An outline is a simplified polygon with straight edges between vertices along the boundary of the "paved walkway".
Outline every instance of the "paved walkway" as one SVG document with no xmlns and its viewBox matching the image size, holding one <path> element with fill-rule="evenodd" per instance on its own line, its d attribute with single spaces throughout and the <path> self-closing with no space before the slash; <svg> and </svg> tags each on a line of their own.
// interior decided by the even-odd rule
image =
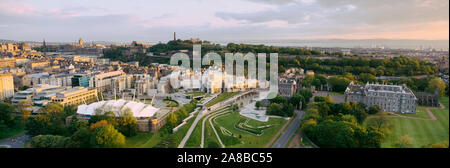
<svg viewBox="0 0 450 168">
<path fill-rule="evenodd" d="M 291 119 L 287 120 L 289 121 L 284 124 L 286 125 L 283 125 L 283 126 L 272 139 L 269 143 L 266 144 L 264 148 L 270 148 L 270 147 L 277 139 L 280 134 L 283 133 L 284 130 L 293 118 L 291 116 Z"/>
<path fill-rule="evenodd" d="M 301 146 L 298 141 L 299 141 L 299 139 L 301 136 L 301 131 L 299 131 L 295 136 L 291 142 L 290 143 L 288 147 L 289 148 L 297 148 Z"/>
<path fill-rule="evenodd" d="M 185 144 L 190 137 L 190 136 L 197 125 L 197 124 L 204 115 L 203 112 L 203 110 L 201 110 L 197 113 L 199 113 L 192 124 L 188 131 L 178 146 L 178 148 L 182 148 L 186 145 Z"/>
<path fill-rule="evenodd" d="M 0 141 L 0 146 L 4 146 L 8 148 L 24 148 L 24 144 L 25 142 L 29 137 L 28 135 L 24 134 L 11 138 L 8 138 Z"/>
<path fill-rule="evenodd" d="M 225 146 L 221 140 L 220 136 L 218 134 L 211 120 L 220 115 L 225 114 L 231 112 L 226 110 L 225 111 L 217 113 L 214 114 L 209 117 L 208 120 L 217 138 L 219 142 L 223 149 L 224 147 L 225 149 Z M 202 136 L 204 133 L 203 131 Z"/>
<path fill-rule="evenodd" d="M 272 145 L 272 148 L 284 148 L 287 144 L 289 140 L 295 133 L 295 132 L 300 125 L 301 123 L 301 119 L 304 115 L 305 113 L 302 111 L 294 111 L 298 114 L 297 115 L 295 118 L 284 132 L 280 137 L 275 143 L 276 144 Z"/>
</svg>

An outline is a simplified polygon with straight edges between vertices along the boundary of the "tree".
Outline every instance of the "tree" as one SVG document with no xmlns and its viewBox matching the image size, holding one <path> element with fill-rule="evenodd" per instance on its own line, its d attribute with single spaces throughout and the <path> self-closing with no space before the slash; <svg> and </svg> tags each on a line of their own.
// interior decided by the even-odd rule
<svg viewBox="0 0 450 168">
<path fill-rule="evenodd" d="M 90 131 L 94 131 L 99 127 L 109 125 L 107 121 L 106 120 L 103 120 L 99 121 L 95 123 L 90 126 Z"/>
<path fill-rule="evenodd" d="M 258 111 L 262 105 L 261 101 L 256 101 L 255 106 Z"/>
<path fill-rule="evenodd" d="M 121 147 L 125 144 L 125 136 L 124 136 L 119 132 L 111 125 L 107 125 L 105 126 L 101 126 L 96 129 L 91 137 L 91 142 L 89 143 L 95 147 L 104 147 L 108 148 Z"/>
<path fill-rule="evenodd" d="M 14 115 L 14 114 L 16 111 L 17 110 L 15 106 L 11 104 L 0 102 L 0 124 L 4 123 L 7 127 L 11 128 L 15 126 L 16 122 Z"/>
<path fill-rule="evenodd" d="M 386 135 L 390 135 L 392 129 L 394 125 L 393 124 L 387 117 L 385 113 L 383 113 L 378 116 L 371 118 L 366 121 L 366 127 L 368 128 L 372 128 L 376 129 L 380 131 L 384 134 Z"/>
<path fill-rule="evenodd" d="M 295 113 L 293 113 L 295 108 L 294 107 L 292 104 L 285 103 L 285 105 L 284 103 L 282 108 L 281 115 L 281 116 L 286 117 L 290 117 Z"/>
<path fill-rule="evenodd" d="M 313 84 L 314 80 L 314 76 L 312 75 L 307 75 L 303 81 L 302 79 L 302 86 L 306 88 L 310 88 Z"/>
<path fill-rule="evenodd" d="M 374 105 L 370 107 L 369 106 L 368 114 L 376 114 L 380 112 L 381 112 L 381 107 L 378 105 Z"/>
<path fill-rule="evenodd" d="M 306 103 L 303 103 L 306 105 L 307 102 L 308 104 L 313 95 L 311 91 L 309 90 L 302 89 L 304 90 L 300 90 L 298 94 L 302 95 L 305 100 Z"/>
<path fill-rule="evenodd" d="M 68 137 L 59 136 L 55 135 L 40 135 L 33 137 L 30 142 L 31 147 L 36 148 L 64 148 L 69 147 L 70 143 L 70 138 Z"/>
<path fill-rule="evenodd" d="M 405 135 L 401 137 L 400 138 L 394 145 L 395 147 L 400 148 L 411 148 L 413 144 L 413 138 L 412 138 L 407 135 Z"/>
<path fill-rule="evenodd" d="M 365 104 L 360 102 L 361 103 L 357 103 L 356 105 L 356 107 L 354 102 L 349 103 L 351 104 L 352 108 L 352 112 L 351 112 L 356 118 L 358 123 L 361 124 L 362 124 L 367 117 L 366 108 L 365 109 Z"/>
<path fill-rule="evenodd" d="M 345 90 L 349 84 L 350 82 L 350 80 L 346 78 L 342 77 L 338 77 L 334 76 L 328 79 L 329 84 L 332 86 L 333 90 L 334 91 L 341 92 L 345 91 Z"/>
<path fill-rule="evenodd" d="M 237 104 L 233 104 L 231 107 L 231 108 L 233 112 L 237 112 L 239 110 L 239 106 Z"/>
<path fill-rule="evenodd" d="M 282 112 L 281 107 L 280 105 L 276 103 L 273 103 L 269 105 L 267 109 L 267 114 L 272 115 L 281 115 Z"/>
<path fill-rule="evenodd" d="M 368 73 L 361 73 L 359 76 L 359 81 L 364 82 L 362 83 L 367 83 L 367 82 L 371 83 L 376 81 L 376 79 L 377 81 L 376 76 L 373 75 Z"/>
<path fill-rule="evenodd" d="M 298 109 L 303 108 L 299 105 L 302 105 L 299 103 L 305 104 L 306 106 L 306 102 L 304 97 L 300 94 L 295 94 L 289 99 L 289 103 L 293 105 Z"/>
<path fill-rule="evenodd" d="M 317 96 L 315 97 L 314 98 L 314 102 L 323 102 L 332 103 L 335 101 L 329 96 L 324 97 L 322 96 Z"/>
<path fill-rule="evenodd" d="M 71 139 L 71 143 L 70 147 L 75 148 L 88 148 L 90 147 L 90 143 L 91 131 L 89 131 L 89 129 L 82 127 L 72 134 Z"/>
<path fill-rule="evenodd" d="M 176 126 L 178 121 L 177 117 L 175 113 L 170 113 L 172 114 L 169 114 L 167 118 L 168 118 L 167 120 L 170 127 L 174 127 Z"/>
<path fill-rule="evenodd" d="M 131 136 L 135 136 L 137 133 L 137 121 L 132 112 L 130 109 L 126 109 L 119 117 L 119 120 L 118 125 L 119 129 L 118 130 L 124 135 L 128 137 Z"/>
<path fill-rule="evenodd" d="M 96 110 L 95 115 L 91 116 L 91 119 L 90 117 L 89 122 L 90 124 L 95 123 L 102 120 L 105 120 L 110 124 L 114 126 L 117 126 L 117 120 L 114 112 L 109 111 L 109 112 L 102 113 L 101 111 L 97 111 Z"/>
<path fill-rule="evenodd" d="M 82 128 L 87 128 L 85 129 L 89 128 L 89 123 L 86 121 L 82 121 L 77 119 L 77 117 L 72 117 L 72 119 L 69 126 L 66 129 L 66 135 L 69 136 L 73 134 L 77 131 Z"/>
<path fill-rule="evenodd" d="M 40 109 L 40 113 L 32 117 L 30 117 L 26 123 L 26 129 L 28 130 L 28 134 L 32 136 L 41 135 L 48 135 L 46 134 L 55 135 L 63 135 L 65 131 L 65 120 L 64 115 L 63 108 L 61 105 L 57 104 L 52 104 Z"/>
<path fill-rule="evenodd" d="M 76 114 L 77 111 L 75 106 L 65 106 L 63 109 L 65 117 L 71 116 L 75 114 Z"/>
<path fill-rule="evenodd" d="M 433 78 L 429 81 L 428 88 L 427 86 L 426 91 L 430 93 L 434 93 L 436 90 L 437 88 L 439 96 L 443 96 L 445 93 L 446 84 L 440 79 L 438 78 Z"/>
<path fill-rule="evenodd" d="M 283 97 L 279 95 L 278 94 L 275 98 L 271 99 L 268 100 L 272 103 L 282 104 L 286 102 L 287 101 L 286 98 Z"/>
<path fill-rule="evenodd" d="M 31 114 L 32 110 L 33 102 L 30 100 L 22 100 L 18 102 L 18 107 L 21 112 L 23 121 L 26 121 Z"/>
</svg>

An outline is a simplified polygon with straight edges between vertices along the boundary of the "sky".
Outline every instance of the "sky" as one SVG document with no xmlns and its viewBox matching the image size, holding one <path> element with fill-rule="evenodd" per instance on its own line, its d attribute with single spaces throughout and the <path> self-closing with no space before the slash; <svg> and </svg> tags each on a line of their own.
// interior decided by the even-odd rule
<svg viewBox="0 0 450 168">
<path fill-rule="evenodd" d="M 402 39 L 449 40 L 449 0 L 443 0 L 298 0 L 149 0 L 36 0 L 0 0 L 0 39 L 4 39 L 24 41 L 42 41 L 45 37 L 46 41 L 63 42 L 75 41 L 81 37 L 86 41 L 104 41 L 129 42 L 134 40 L 148 42 L 167 41 L 173 39 L 173 32 L 177 32 L 177 37 L 181 39 L 198 38 L 211 41 L 242 40 L 287 39 Z"/>
</svg>

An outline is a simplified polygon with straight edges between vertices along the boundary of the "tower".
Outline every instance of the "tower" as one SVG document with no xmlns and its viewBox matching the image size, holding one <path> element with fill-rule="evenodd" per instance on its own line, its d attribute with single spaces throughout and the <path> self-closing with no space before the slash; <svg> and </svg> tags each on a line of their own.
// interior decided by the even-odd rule
<svg viewBox="0 0 450 168">
<path fill-rule="evenodd" d="M 47 56 L 47 48 L 46 43 L 44 38 L 43 40 L 43 44 L 42 48 L 44 53 L 44 56 Z"/>
<path fill-rule="evenodd" d="M 83 46 L 84 44 L 84 43 L 81 37 L 78 42 L 79 44 L 79 46 Z"/>
<path fill-rule="evenodd" d="M 174 41 L 178 40 L 176 38 L 176 32 L 174 32 Z"/>
</svg>

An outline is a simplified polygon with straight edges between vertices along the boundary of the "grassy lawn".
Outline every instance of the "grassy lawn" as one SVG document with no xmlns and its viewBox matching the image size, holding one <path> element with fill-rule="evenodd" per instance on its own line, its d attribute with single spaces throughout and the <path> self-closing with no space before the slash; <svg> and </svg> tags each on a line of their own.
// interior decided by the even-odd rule
<svg viewBox="0 0 450 168">
<path fill-rule="evenodd" d="M 429 119 L 430 117 L 426 111 L 426 108 L 428 107 L 421 106 L 417 106 L 416 109 L 416 114 L 400 114 L 400 115 L 412 117 L 422 118 Z M 431 107 L 430 109 L 432 109 Z"/>
<path fill-rule="evenodd" d="M 154 133 L 140 132 L 135 136 L 131 137 L 127 137 L 126 140 L 126 147 L 129 148 L 139 148 L 144 147 L 144 143 L 145 145 L 154 135 Z"/>
<path fill-rule="evenodd" d="M 26 132 L 26 131 L 24 126 L 15 128 L 11 129 L 8 129 L 7 131 L 0 133 L 0 140 L 7 138 L 14 137 L 18 135 L 20 135 Z"/>
<path fill-rule="evenodd" d="M 201 140 L 201 126 L 202 120 L 200 120 L 196 126 L 188 140 L 185 145 L 185 148 L 200 148 Z"/>
<path fill-rule="evenodd" d="M 162 102 L 167 104 L 167 107 L 178 107 L 179 106 L 178 102 L 177 102 L 173 100 L 163 100 Z"/>
<path fill-rule="evenodd" d="M 215 126 L 218 130 L 220 125 L 225 128 L 238 137 L 241 136 L 241 138 L 238 138 L 239 142 L 232 145 L 227 145 L 224 141 L 226 148 L 263 148 L 273 137 L 281 128 L 287 121 L 281 118 L 270 118 L 268 122 L 261 122 L 254 120 L 250 119 L 250 122 L 248 122 L 248 125 L 255 127 L 266 125 L 273 125 L 269 128 L 265 129 L 263 134 L 260 136 L 258 136 L 244 132 L 235 128 L 235 124 L 244 117 L 240 116 L 238 112 L 234 112 L 227 115 L 221 116 L 216 119 L 217 123 Z M 219 134 L 223 136 L 225 135 Z M 225 139 L 223 138 L 221 137 L 221 139 Z"/>
<path fill-rule="evenodd" d="M 215 133 L 214 133 L 213 129 L 209 123 L 208 119 L 205 124 L 205 137 L 204 148 L 208 148 L 209 146 L 207 145 L 211 142 L 215 142 L 218 146 L 219 149 L 221 146 L 217 138 Z"/>
<path fill-rule="evenodd" d="M 386 139 L 382 145 L 382 147 L 387 148 L 394 147 L 394 145 L 398 140 L 402 136 L 407 135 L 413 139 L 413 147 L 419 148 L 433 143 L 440 143 L 443 141 L 449 141 L 449 97 L 442 97 L 440 100 L 442 104 L 446 107 L 445 109 L 435 108 L 430 108 L 433 114 L 436 116 L 437 120 L 432 121 L 430 120 L 423 120 L 400 118 L 389 118 L 394 124 L 395 126 L 392 131 L 392 134 L 388 137 Z M 415 116 L 411 114 L 408 116 L 420 117 L 424 117 L 424 115 L 420 113 L 426 109 L 422 107 L 417 107 L 421 112 Z"/>
<path fill-rule="evenodd" d="M 200 148 L 202 132 L 202 124 L 203 120 L 208 116 L 204 116 L 197 124 L 190 137 L 188 140 L 185 145 L 185 148 Z M 206 149 L 209 141 L 213 141 L 220 145 L 208 121 L 206 119 L 205 124 L 205 142 L 204 146 Z M 225 109 L 220 109 L 218 110 L 213 112 L 213 113 L 222 111 Z M 215 136 L 213 137 L 208 137 L 210 136 Z"/>
<path fill-rule="evenodd" d="M 209 102 L 206 106 L 206 107 L 210 107 L 218 103 L 228 99 L 240 93 L 240 91 L 238 92 L 226 92 L 221 94 L 214 99 Z"/>
</svg>

